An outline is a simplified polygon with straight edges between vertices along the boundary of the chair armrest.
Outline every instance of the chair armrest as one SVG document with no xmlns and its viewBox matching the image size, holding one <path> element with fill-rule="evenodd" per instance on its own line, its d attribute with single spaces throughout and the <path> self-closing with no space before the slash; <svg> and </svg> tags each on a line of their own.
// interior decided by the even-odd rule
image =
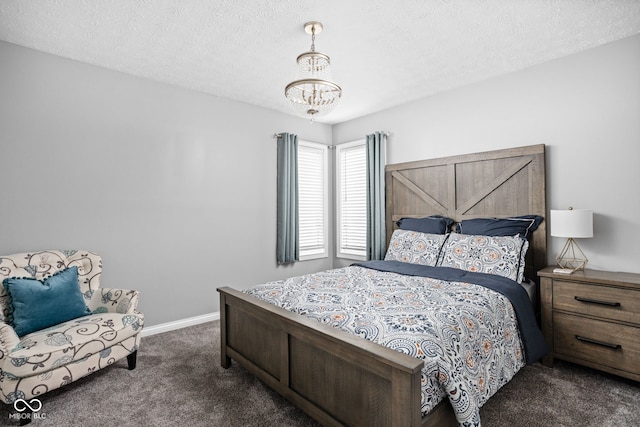
<svg viewBox="0 0 640 427">
<path fill-rule="evenodd" d="M 17 335 L 12 327 L 8 324 L 4 322 L 0 321 L 0 361 L 5 357 L 20 343 L 20 339 Z"/>
<path fill-rule="evenodd" d="M 130 290 L 111 288 L 99 288 L 92 292 L 88 301 L 86 301 L 88 307 L 92 313 L 103 313 L 107 312 L 125 314 L 132 314 L 136 313 L 139 297 L 139 292 L 135 290 Z"/>
</svg>

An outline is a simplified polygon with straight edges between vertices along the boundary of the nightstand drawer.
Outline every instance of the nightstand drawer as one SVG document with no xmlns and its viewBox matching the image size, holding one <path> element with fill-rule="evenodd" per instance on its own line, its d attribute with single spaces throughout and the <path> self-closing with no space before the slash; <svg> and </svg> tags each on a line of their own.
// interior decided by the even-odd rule
<svg viewBox="0 0 640 427">
<path fill-rule="evenodd" d="M 640 293 L 627 289 L 558 280 L 554 280 L 553 287 L 553 310 L 562 310 L 631 323 L 640 325 Z"/>
<path fill-rule="evenodd" d="M 640 328 L 633 327 L 577 316 L 561 313 L 554 313 L 553 317 L 554 325 L 554 351 L 556 355 L 573 357 L 616 368 L 625 371 L 640 374 Z"/>
</svg>

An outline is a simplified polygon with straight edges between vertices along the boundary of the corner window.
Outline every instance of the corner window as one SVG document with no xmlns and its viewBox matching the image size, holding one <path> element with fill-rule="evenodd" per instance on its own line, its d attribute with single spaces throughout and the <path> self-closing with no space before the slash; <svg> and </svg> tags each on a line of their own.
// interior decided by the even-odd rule
<svg viewBox="0 0 640 427">
<path fill-rule="evenodd" d="M 366 260 L 366 152 L 365 139 L 337 145 L 336 150 L 337 224 L 337 257 L 362 260 Z"/>
<path fill-rule="evenodd" d="M 326 145 L 299 140 L 298 145 L 298 161 L 299 233 L 299 256 L 301 261 L 311 259 L 327 257 L 328 236 L 327 232 L 328 226 L 327 220 L 328 214 L 328 167 L 327 162 L 328 150 Z"/>
</svg>

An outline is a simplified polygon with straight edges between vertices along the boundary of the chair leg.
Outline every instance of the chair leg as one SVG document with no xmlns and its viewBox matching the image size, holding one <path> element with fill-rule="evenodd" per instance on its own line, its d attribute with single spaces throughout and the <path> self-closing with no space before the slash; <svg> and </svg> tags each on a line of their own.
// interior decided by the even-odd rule
<svg viewBox="0 0 640 427">
<path fill-rule="evenodd" d="M 135 369 L 136 366 L 137 350 L 128 355 L 127 357 L 128 365 L 128 369 L 131 370 Z"/>
</svg>

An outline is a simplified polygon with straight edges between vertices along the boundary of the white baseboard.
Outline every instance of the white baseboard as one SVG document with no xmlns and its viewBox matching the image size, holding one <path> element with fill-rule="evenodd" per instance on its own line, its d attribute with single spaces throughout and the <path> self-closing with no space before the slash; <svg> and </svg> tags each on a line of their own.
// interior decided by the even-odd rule
<svg viewBox="0 0 640 427">
<path fill-rule="evenodd" d="M 142 328 L 141 336 L 143 337 L 171 331 L 203 323 L 220 319 L 220 312 L 216 312 L 208 314 L 193 317 L 170 322 Z"/>
</svg>

